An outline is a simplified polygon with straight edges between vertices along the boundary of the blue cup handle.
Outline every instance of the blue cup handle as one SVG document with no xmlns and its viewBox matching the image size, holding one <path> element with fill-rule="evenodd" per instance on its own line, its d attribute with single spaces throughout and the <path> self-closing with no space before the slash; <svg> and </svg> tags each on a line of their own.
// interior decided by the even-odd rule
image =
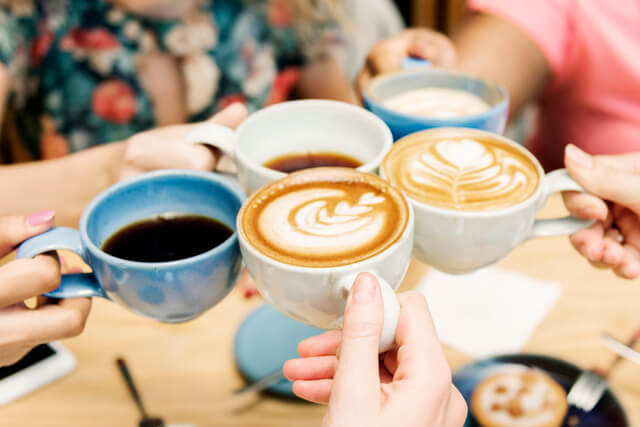
<svg viewBox="0 0 640 427">
<path fill-rule="evenodd" d="M 410 56 L 403 58 L 402 67 L 404 70 L 420 68 L 427 68 L 432 67 L 432 63 L 425 59 Z"/>
<path fill-rule="evenodd" d="M 79 232 L 75 229 L 63 227 L 57 227 L 39 235 L 33 237 L 23 242 L 18 248 L 16 254 L 17 258 L 31 258 L 43 253 L 62 249 L 71 251 L 77 254 L 87 263 L 85 252 L 82 246 Z M 83 273 L 79 274 L 68 274 L 62 275 L 60 286 L 53 291 L 44 295 L 48 297 L 60 299 L 67 298 L 100 297 L 109 299 L 104 290 L 100 285 L 93 273 Z"/>
</svg>

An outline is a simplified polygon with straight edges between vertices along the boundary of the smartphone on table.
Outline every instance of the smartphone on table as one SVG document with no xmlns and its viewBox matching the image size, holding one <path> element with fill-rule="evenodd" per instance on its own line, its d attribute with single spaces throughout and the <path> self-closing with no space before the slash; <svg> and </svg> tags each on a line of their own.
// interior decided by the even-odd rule
<svg viewBox="0 0 640 427">
<path fill-rule="evenodd" d="M 12 365 L 0 367 L 0 405 L 5 405 L 62 377 L 72 372 L 76 365 L 76 360 L 72 353 L 60 343 L 55 342 L 39 345 L 33 349 L 19 361 Z"/>
</svg>

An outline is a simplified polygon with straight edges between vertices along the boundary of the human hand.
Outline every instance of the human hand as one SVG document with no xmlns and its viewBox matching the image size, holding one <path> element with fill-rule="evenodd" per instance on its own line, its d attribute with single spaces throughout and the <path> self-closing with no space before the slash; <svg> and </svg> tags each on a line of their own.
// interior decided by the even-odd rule
<svg viewBox="0 0 640 427">
<path fill-rule="evenodd" d="M 28 309 L 24 301 L 33 297 L 38 297 L 57 288 L 60 282 L 60 271 L 58 262 L 55 257 L 48 255 L 41 255 L 31 259 L 21 259 L 10 262 L 0 267 L 0 366 L 12 364 L 19 360 L 32 348 L 40 344 L 77 335 L 82 332 L 91 304 L 89 299 L 48 300 L 40 297 L 40 303 L 36 309 Z M 0 217 L 0 258 L 8 255 L 23 240 L 50 229 L 54 221 L 54 211 L 43 211 L 26 217 L 20 216 L 10 216 Z"/>
<path fill-rule="evenodd" d="M 403 58 L 410 56 L 429 60 L 435 67 L 450 67 L 456 64 L 456 50 L 452 42 L 444 35 L 432 30 L 420 28 L 404 30 L 395 36 L 377 43 L 369 52 L 365 63 L 358 76 L 356 86 L 359 94 L 370 79 L 380 74 L 401 70 Z"/>
<path fill-rule="evenodd" d="M 619 276 L 630 279 L 640 276 L 640 153 L 591 156 L 574 146 L 568 145 L 565 154 L 565 164 L 572 177 L 588 191 L 597 197 L 582 193 L 570 192 L 563 195 L 568 210 L 575 216 L 598 220 L 594 225 L 571 236 L 572 245 L 595 266 L 611 268 Z"/>
<path fill-rule="evenodd" d="M 363 272 L 358 276 L 348 299 L 342 331 L 330 331 L 301 342 L 298 348 L 301 358 L 287 361 L 283 368 L 285 376 L 294 382 L 293 392 L 300 397 L 313 402 L 329 404 L 323 423 L 323 427 L 337 427 L 366 426 L 370 427 L 397 426 L 409 427 L 424 426 L 462 426 L 466 416 L 466 403 L 452 383 L 450 370 L 439 343 L 424 296 L 416 292 L 400 294 L 401 309 L 396 338 L 396 348 L 382 355 L 377 354 L 383 322 L 383 305 L 380 288 L 374 276 Z"/>
<path fill-rule="evenodd" d="M 184 138 L 197 124 L 180 125 L 168 126 L 139 133 L 129 138 L 126 142 L 123 165 L 117 170 L 118 179 L 122 180 L 142 173 L 160 169 L 187 169 L 207 171 L 213 171 L 219 159 L 219 153 L 205 145 L 187 143 Z M 244 104 L 234 103 L 206 121 L 234 128 L 238 126 L 249 114 Z"/>
</svg>

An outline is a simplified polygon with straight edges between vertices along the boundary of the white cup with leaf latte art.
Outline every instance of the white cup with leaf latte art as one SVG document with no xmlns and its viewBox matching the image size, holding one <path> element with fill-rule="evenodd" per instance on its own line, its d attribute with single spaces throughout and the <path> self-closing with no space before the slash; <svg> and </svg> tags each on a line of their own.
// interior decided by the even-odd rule
<svg viewBox="0 0 640 427">
<path fill-rule="evenodd" d="M 260 189 L 250 197 L 239 213 L 237 223 L 241 251 L 248 271 L 256 282 L 261 293 L 275 308 L 292 318 L 319 328 L 330 329 L 340 328 L 347 295 L 358 273 L 371 272 L 377 277 L 381 287 L 384 305 L 384 326 L 380 345 L 381 351 L 390 348 L 394 341 L 400 306 L 394 292 L 405 274 L 413 248 L 413 214 L 410 204 L 401 192 L 376 175 L 345 168 L 314 168 L 291 174 Z"/>
<path fill-rule="evenodd" d="M 474 129 L 460 128 L 438 128 L 415 133 L 398 141 L 384 159 L 381 169 L 382 176 L 404 191 L 409 198 L 415 214 L 415 241 L 414 256 L 419 260 L 443 272 L 455 274 L 466 273 L 496 263 L 527 238 L 570 234 L 589 226 L 593 222 L 573 217 L 537 220 L 536 215 L 552 193 L 564 191 L 585 191 L 562 169 L 545 175 L 537 159 L 519 144 L 498 135 Z"/>
</svg>

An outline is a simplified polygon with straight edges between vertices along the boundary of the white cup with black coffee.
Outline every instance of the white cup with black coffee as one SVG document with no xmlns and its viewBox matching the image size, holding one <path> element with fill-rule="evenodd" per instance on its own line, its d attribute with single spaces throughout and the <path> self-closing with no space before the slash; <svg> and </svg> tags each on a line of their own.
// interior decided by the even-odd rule
<svg viewBox="0 0 640 427">
<path fill-rule="evenodd" d="M 376 173 L 384 156 L 392 146 L 393 138 L 387 125 L 375 115 L 361 108 L 342 102 L 326 100 L 300 100 L 276 104 L 253 113 L 235 130 L 213 123 L 200 124 L 187 137 L 188 142 L 208 145 L 219 149 L 235 162 L 238 181 L 248 195 L 261 187 L 294 171 L 320 166 L 351 167 L 365 172 Z"/>
<path fill-rule="evenodd" d="M 400 284 L 408 266 L 413 248 L 414 216 L 408 200 L 400 191 L 378 176 L 346 168 L 313 168 L 291 174 L 260 189 L 249 198 L 239 212 L 237 222 L 240 247 L 246 267 L 263 295 L 276 309 L 294 319 L 322 329 L 333 329 L 341 327 L 347 295 L 357 275 L 362 272 L 370 272 L 377 276 L 382 292 L 384 307 L 384 325 L 380 345 L 381 351 L 393 346 L 399 313 L 399 304 L 394 291 Z"/>
<path fill-rule="evenodd" d="M 571 217 L 539 220 L 535 217 L 552 193 L 567 191 L 585 191 L 562 169 L 546 174 L 535 157 L 519 144 L 504 137 L 484 131 L 467 128 L 437 128 L 414 133 L 399 140 L 385 157 L 380 168 L 381 175 L 404 192 L 409 199 L 415 213 L 415 243 L 414 256 L 419 260 L 443 272 L 454 274 L 467 273 L 495 263 L 507 255 L 518 245 L 529 238 L 571 234 L 592 225 L 592 221 Z"/>
</svg>

